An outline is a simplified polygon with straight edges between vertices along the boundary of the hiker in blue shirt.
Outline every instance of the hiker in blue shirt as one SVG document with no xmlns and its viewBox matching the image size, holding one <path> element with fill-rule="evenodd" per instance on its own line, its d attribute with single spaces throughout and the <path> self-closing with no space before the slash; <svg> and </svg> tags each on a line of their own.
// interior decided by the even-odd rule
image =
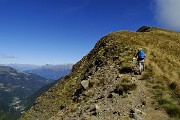
<svg viewBox="0 0 180 120">
<path fill-rule="evenodd" d="M 144 63 L 145 61 L 145 56 L 146 58 L 145 52 L 141 49 L 143 48 L 139 48 L 137 54 L 136 55 L 138 63 L 139 72 L 140 76 L 145 67 Z"/>
</svg>

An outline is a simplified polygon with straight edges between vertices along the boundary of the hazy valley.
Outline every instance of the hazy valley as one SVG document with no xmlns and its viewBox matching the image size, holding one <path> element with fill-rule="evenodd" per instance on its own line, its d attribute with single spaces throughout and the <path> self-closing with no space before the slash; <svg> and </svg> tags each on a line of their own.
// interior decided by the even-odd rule
<svg viewBox="0 0 180 120">
<path fill-rule="evenodd" d="M 39 89 L 43 86 L 51 82 L 47 79 L 38 75 L 22 72 L 14 69 L 10 67 L 4 66 L 0 66 L 0 105 L 0 111 L 3 113 L 14 114 L 16 117 L 16 113 L 18 117 L 18 115 L 22 110 L 20 112 L 18 106 L 15 105 L 19 103 L 24 99 L 27 98 L 33 93 Z"/>
<path fill-rule="evenodd" d="M 66 65 L 44 65 L 44 66 L 20 64 L 9 64 L 5 66 L 0 66 L 0 104 L 1 102 L 0 109 L 0 119 L 14 119 L 18 117 L 33 104 L 34 100 L 48 88 L 49 85 L 50 87 L 52 83 L 53 84 L 55 80 L 62 77 L 70 72 L 72 68 L 72 64 Z M 23 73 L 23 70 L 27 70 L 25 71 Z"/>
</svg>

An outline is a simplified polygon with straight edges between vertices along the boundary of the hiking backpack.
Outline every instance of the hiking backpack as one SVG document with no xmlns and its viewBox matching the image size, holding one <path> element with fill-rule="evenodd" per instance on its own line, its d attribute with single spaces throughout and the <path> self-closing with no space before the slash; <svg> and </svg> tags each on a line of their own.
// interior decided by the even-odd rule
<svg viewBox="0 0 180 120">
<path fill-rule="evenodd" d="M 140 50 L 138 53 L 138 58 L 143 59 L 145 56 L 145 54 L 143 50 Z"/>
</svg>

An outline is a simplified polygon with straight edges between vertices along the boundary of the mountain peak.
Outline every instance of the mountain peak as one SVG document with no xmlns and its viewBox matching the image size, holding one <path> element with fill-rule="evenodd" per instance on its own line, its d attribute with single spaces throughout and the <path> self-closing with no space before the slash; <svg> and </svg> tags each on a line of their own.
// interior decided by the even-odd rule
<svg viewBox="0 0 180 120">
<path fill-rule="evenodd" d="M 167 120 L 171 117 L 175 117 L 179 118 L 180 108 L 176 97 L 180 96 L 179 82 L 180 76 L 180 60 L 179 62 L 180 54 L 180 33 L 163 30 L 152 27 L 143 27 L 137 31 L 139 32 L 132 32 L 124 31 L 111 33 L 103 37 L 98 41 L 93 49 L 77 63 L 74 65 L 71 73 L 63 78 L 54 86 L 42 95 L 36 99 L 36 103 L 20 120 L 34 119 L 38 117 L 38 119 L 115 119 L 113 120 L 122 119 L 129 119 L 133 118 L 140 119 L 162 119 Z M 146 61 L 146 68 L 142 75 L 137 75 L 136 73 L 138 70 L 136 65 L 132 70 L 132 59 L 136 53 L 139 47 L 143 48 L 147 56 Z"/>
<path fill-rule="evenodd" d="M 144 26 L 143 26 L 139 28 L 136 32 L 150 32 L 152 27 Z"/>
<path fill-rule="evenodd" d="M 144 26 L 140 27 L 136 32 L 161 32 L 159 31 L 163 32 L 161 31 L 168 32 L 177 32 L 175 31 L 169 30 L 156 27 Z"/>
</svg>

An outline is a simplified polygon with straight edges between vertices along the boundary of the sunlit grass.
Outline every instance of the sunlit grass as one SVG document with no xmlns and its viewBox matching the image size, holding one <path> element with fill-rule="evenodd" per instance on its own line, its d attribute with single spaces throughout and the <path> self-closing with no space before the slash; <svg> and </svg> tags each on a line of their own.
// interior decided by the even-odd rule
<svg viewBox="0 0 180 120">
<path fill-rule="evenodd" d="M 172 117 L 179 118 L 180 112 L 180 102 L 178 98 L 180 95 L 180 33 L 155 28 L 151 28 L 147 30 L 150 32 L 131 32 L 127 31 L 115 32 L 111 33 L 104 37 L 96 44 L 94 49 L 87 55 L 83 57 L 81 61 L 80 61 L 75 65 L 73 67 L 72 73 L 68 77 L 66 76 L 63 82 L 59 83 L 52 88 L 53 92 L 49 91 L 37 99 L 37 103 L 27 114 L 27 116 L 41 114 L 41 112 L 33 110 L 35 107 L 39 107 L 39 109 L 45 109 L 46 117 L 52 116 L 54 114 L 51 110 L 62 104 L 66 104 L 69 105 L 69 108 L 75 104 L 77 107 L 76 103 L 73 103 L 71 99 L 72 95 L 75 91 L 75 90 L 80 88 L 80 81 L 85 80 L 94 75 L 102 66 L 106 66 L 110 67 L 110 65 L 114 64 L 119 67 L 119 74 L 127 74 L 132 73 L 131 61 L 137 51 L 138 48 L 143 48 L 145 51 L 147 57 L 145 61 L 146 68 L 142 75 L 142 79 L 147 81 L 148 85 L 148 89 L 154 94 L 154 99 L 156 99 L 159 107 L 164 108 L 168 114 Z M 127 79 L 123 81 L 115 86 L 119 89 L 123 89 L 124 91 L 135 90 L 137 86 L 136 84 L 132 83 Z M 103 86 L 107 79 L 102 78 L 102 75 L 99 75 L 99 80 L 90 81 L 90 88 L 93 88 L 95 86 Z M 88 97 L 93 95 L 94 91 L 90 90 L 86 93 Z M 47 109 L 49 103 L 53 104 Z M 55 96 L 55 98 L 52 97 Z"/>
</svg>

